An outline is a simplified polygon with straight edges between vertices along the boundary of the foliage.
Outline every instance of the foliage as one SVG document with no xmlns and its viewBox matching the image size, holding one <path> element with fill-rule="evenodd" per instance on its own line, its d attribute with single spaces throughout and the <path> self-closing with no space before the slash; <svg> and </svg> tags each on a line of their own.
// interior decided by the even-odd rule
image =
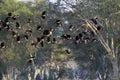
<svg viewBox="0 0 120 80">
<path fill-rule="evenodd" d="M 119 12 L 120 4 L 118 0 L 108 0 L 104 1 L 100 0 L 93 0 L 95 1 L 90 0 L 78 1 L 79 0 L 72 1 L 76 3 L 72 3 L 68 0 L 57 0 L 57 2 L 56 3 L 52 3 L 47 0 L 35 0 L 35 2 L 23 3 L 25 2 L 19 2 L 16 0 L 1 0 L 0 3 L 1 14 L 0 18 L 4 20 L 9 12 L 11 12 L 15 15 L 19 15 L 18 19 L 16 21 L 12 21 L 12 25 L 11 26 L 19 35 L 23 35 L 27 29 L 32 29 L 32 33 L 29 40 L 28 41 L 22 40 L 22 43 L 19 44 L 15 42 L 15 40 L 11 38 L 11 32 L 6 31 L 4 30 L 0 32 L 0 41 L 4 41 L 8 43 L 6 48 L 0 50 L 0 62 L 2 66 L 0 66 L 0 72 L 4 73 L 5 72 L 13 67 L 15 67 L 19 72 L 20 70 L 20 75 L 17 77 L 23 79 L 21 78 L 27 79 L 27 74 L 30 73 L 32 77 L 33 76 L 34 76 L 35 69 L 39 67 L 42 68 L 48 61 L 47 65 L 51 66 L 53 65 L 49 63 L 56 62 L 54 63 L 58 66 L 62 65 L 58 71 L 55 67 L 56 72 L 55 73 L 54 69 L 49 69 L 49 79 L 54 80 L 56 73 L 58 77 L 62 79 L 67 77 L 73 79 L 73 75 L 74 71 L 70 68 L 66 68 L 65 66 L 67 65 L 67 61 L 71 60 L 75 60 L 78 64 L 79 66 L 88 71 L 92 74 L 88 75 L 94 77 L 90 79 L 94 79 L 96 76 L 97 71 L 103 78 L 101 79 L 104 79 L 104 75 L 107 75 L 106 79 L 109 79 L 113 69 L 112 62 L 107 54 L 107 53 L 100 43 L 98 39 L 97 40 L 97 41 L 86 44 L 82 43 L 76 45 L 74 40 L 75 36 L 76 35 L 86 30 L 91 30 L 85 22 L 84 20 L 86 20 L 90 21 L 90 17 L 91 18 L 95 16 L 98 16 L 98 21 L 102 26 L 103 30 L 100 32 L 106 42 L 108 39 L 108 46 L 112 41 L 110 40 L 112 36 L 115 40 L 115 44 L 114 47 L 118 47 L 119 41 L 119 33 L 116 33 L 120 31 L 119 26 L 119 18 L 120 14 Z M 63 34 L 70 34 L 73 38 L 73 40 L 66 40 L 59 38 L 57 38 L 58 42 L 57 44 L 47 44 L 46 42 L 44 47 L 41 47 L 40 45 L 35 48 L 31 45 L 31 41 L 36 41 L 36 37 L 38 37 L 42 36 L 42 30 L 40 31 L 36 31 L 36 26 L 41 25 L 43 29 L 48 29 L 52 27 L 56 31 L 52 34 L 56 37 L 60 36 Z M 34 54 L 37 59 L 35 63 L 30 64 L 29 65 L 28 60 L 29 56 Z M 46 19 L 41 19 L 41 15 L 43 11 L 47 11 L 48 14 Z M 55 21 L 59 19 L 62 21 L 62 27 L 60 27 L 60 28 L 56 26 Z M 42 71 L 44 78 L 43 79 L 47 80 L 47 75 L 46 66 Z M 14 24 L 18 21 L 20 24 L 21 29 L 16 29 Z M 74 27 L 74 31 L 69 31 L 69 26 L 71 25 L 75 26 Z M 73 51 L 69 54 L 68 54 L 64 51 L 69 48 Z M 31 18 L 33 22 L 34 23 L 27 23 L 27 18 Z M 94 25 L 92 22 L 90 24 Z M 63 64 L 65 63 L 66 65 Z M 52 67 L 53 68 L 56 66 Z"/>
<path fill-rule="evenodd" d="M 25 15 L 28 16 L 26 15 L 31 15 L 32 13 L 30 9 L 27 4 L 23 2 L 19 2 L 15 0 L 2 0 L 2 2 L 0 6 L 1 6 L 1 13 L 0 14 L 5 16 L 5 14 L 6 16 L 8 12 L 11 12 L 16 15 L 21 15 L 25 17 Z"/>
</svg>

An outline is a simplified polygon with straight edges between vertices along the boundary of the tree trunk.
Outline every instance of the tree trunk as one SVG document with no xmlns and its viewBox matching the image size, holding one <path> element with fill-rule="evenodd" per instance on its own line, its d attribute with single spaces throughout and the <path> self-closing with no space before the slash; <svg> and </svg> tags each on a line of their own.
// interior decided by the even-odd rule
<svg viewBox="0 0 120 80">
<path fill-rule="evenodd" d="M 119 80 L 119 75 L 118 64 L 117 57 L 113 59 L 112 60 L 113 72 L 113 76 L 111 76 L 112 78 L 112 80 Z"/>
<path fill-rule="evenodd" d="M 94 32 L 97 36 L 100 42 L 106 50 L 108 52 L 108 56 L 110 59 L 112 63 L 113 69 L 113 76 L 111 76 L 111 79 L 114 80 L 119 80 L 119 75 L 118 62 L 117 58 L 118 50 L 118 49 L 115 50 L 114 46 L 115 48 L 114 43 L 113 36 L 111 39 L 111 46 L 110 48 L 109 44 L 106 43 L 104 38 L 102 36 L 100 32 L 98 31 L 95 30 L 97 30 L 95 26 L 91 24 L 87 21 L 86 22 L 89 28 L 90 27 L 92 31 L 93 29 Z"/>
</svg>

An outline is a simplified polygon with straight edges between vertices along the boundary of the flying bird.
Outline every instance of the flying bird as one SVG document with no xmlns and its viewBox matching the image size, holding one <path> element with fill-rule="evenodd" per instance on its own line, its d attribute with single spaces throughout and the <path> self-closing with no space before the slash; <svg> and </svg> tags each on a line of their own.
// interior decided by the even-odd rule
<svg viewBox="0 0 120 80">
<path fill-rule="evenodd" d="M 31 63 L 36 60 L 35 56 L 33 56 L 31 55 L 28 59 L 28 63 Z"/>
<path fill-rule="evenodd" d="M 56 24 L 57 26 L 61 26 L 62 24 L 61 20 L 56 20 Z"/>
<path fill-rule="evenodd" d="M 17 43 L 21 43 L 20 38 L 20 36 L 17 36 L 16 39 Z"/>
<path fill-rule="evenodd" d="M 41 25 L 37 26 L 36 30 L 42 30 L 41 26 L 39 26 Z"/>
<path fill-rule="evenodd" d="M 1 42 L 0 44 L 0 48 L 3 48 L 1 49 L 6 48 L 5 43 L 6 42 Z"/>
<path fill-rule="evenodd" d="M 72 53 L 71 52 L 71 49 L 67 49 L 64 51 L 68 54 Z"/>
<path fill-rule="evenodd" d="M 98 24 L 97 20 L 98 18 L 96 16 L 90 19 L 96 26 Z"/>
<path fill-rule="evenodd" d="M 46 11 L 43 11 L 41 17 L 43 18 L 41 19 L 45 19 L 47 15 Z"/>
<path fill-rule="evenodd" d="M 17 33 L 14 31 L 12 31 L 12 35 L 14 38 L 17 37 Z"/>
<path fill-rule="evenodd" d="M 15 26 L 17 27 L 15 28 L 20 28 L 20 25 L 17 21 Z"/>
<path fill-rule="evenodd" d="M 12 17 L 12 13 L 10 11 L 8 14 L 8 17 Z"/>
</svg>

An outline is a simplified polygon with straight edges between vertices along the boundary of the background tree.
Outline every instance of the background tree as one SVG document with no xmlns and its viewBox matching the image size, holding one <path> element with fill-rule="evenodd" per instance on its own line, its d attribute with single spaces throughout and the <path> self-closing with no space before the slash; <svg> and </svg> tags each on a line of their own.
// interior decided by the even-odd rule
<svg viewBox="0 0 120 80">
<path fill-rule="evenodd" d="M 117 58 L 119 46 L 119 18 L 116 18 L 116 16 L 119 16 L 119 4 L 117 0 L 112 2 L 108 0 L 109 1 L 93 0 L 95 1 L 89 0 L 83 0 L 85 1 L 77 0 L 72 0 L 74 1 L 66 0 L 57 0 L 53 3 L 48 0 L 35 0 L 35 2 L 30 2 L 26 3 L 22 2 L 18 2 L 15 0 L 1 0 L 1 18 L 3 22 L 9 12 L 12 12 L 14 16 L 15 15 L 19 15 L 19 16 L 16 21 L 10 21 L 12 22 L 11 27 L 16 33 L 20 35 L 24 35 L 26 31 L 26 30 L 31 32 L 32 29 L 32 33 L 29 40 L 28 41 L 22 40 L 20 44 L 16 43 L 14 39 L 11 38 L 11 32 L 3 30 L 0 34 L 1 35 L 0 40 L 3 41 L 7 42 L 7 46 L 5 49 L 1 49 L 0 52 L 1 50 L 0 58 L 2 66 L 0 67 L 0 71 L 2 74 L 10 75 L 10 76 L 15 78 L 15 72 L 17 72 L 17 80 L 21 79 L 25 80 L 29 78 L 33 78 L 33 76 L 35 80 L 35 78 L 38 73 L 40 79 L 46 79 L 50 80 L 63 79 L 67 78 L 72 80 L 75 79 L 79 78 L 86 79 L 90 79 L 92 80 L 98 78 L 102 80 L 110 80 L 111 76 L 115 79 L 118 80 L 118 75 L 114 76 L 112 76 L 113 74 L 118 74 L 119 55 Z M 56 39 L 58 43 L 56 44 L 51 44 L 45 43 L 44 48 L 39 45 L 35 46 L 36 47 L 31 46 L 31 42 L 36 42 L 37 37 L 41 37 L 43 35 L 43 31 L 45 30 L 49 30 L 51 28 L 55 29 L 51 38 L 56 38 Z M 87 30 L 88 31 L 92 31 L 92 29 L 96 36 L 95 37 L 97 41 L 88 43 L 86 45 L 85 43 L 75 44 L 75 36 L 80 33 L 81 33 Z M 97 32 L 95 31 L 96 29 L 94 24 L 91 20 L 91 18 L 95 17 L 96 15 L 98 18 L 97 23 L 102 26 L 102 30 Z M 29 58 L 32 54 L 36 57 L 36 61 L 31 63 L 32 64 L 28 64 Z M 67 40 L 60 37 L 64 34 L 70 34 L 72 38 L 69 40 Z M 15 24 L 16 26 L 16 22 L 19 22 L 20 24 L 21 29 L 16 29 Z M 45 19 L 41 17 L 44 10 L 45 12 L 46 11 L 47 15 Z M 38 31 L 36 31 L 37 26 L 41 26 L 42 30 Z M 66 49 L 67 50 L 71 49 L 71 53 L 69 54 L 66 53 Z M 106 7 L 113 5 L 115 6 L 110 8 L 112 9 L 106 9 Z M 58 25 L 57 26 L 56 21 L 61 21 L 59 22 L 63 24 Z M 70 26 L 73 26 L 72 30 L 71 31 Z M 31 57 L 30 61 L 35 59 Z M 110 15 L 105 16 L 107 15 L 109 11 Z M 77 61 L 77 65 L 75 64 Z M 1 26 L 2 28 L 2 23 Z M 109 53 L 111 54 L 106 54 Z"/>
</svg>

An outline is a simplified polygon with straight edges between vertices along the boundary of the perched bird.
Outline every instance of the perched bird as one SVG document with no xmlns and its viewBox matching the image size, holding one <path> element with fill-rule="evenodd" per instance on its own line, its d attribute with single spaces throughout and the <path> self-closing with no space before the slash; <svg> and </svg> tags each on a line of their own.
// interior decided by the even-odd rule
<svg viewBox="0 0 120 80">
<path fill-rule="evenodd" d="M 42 19 L 45 19 L 47 15 L 46 11 L 43 11 L 41 15 Z"/>
</svg>

